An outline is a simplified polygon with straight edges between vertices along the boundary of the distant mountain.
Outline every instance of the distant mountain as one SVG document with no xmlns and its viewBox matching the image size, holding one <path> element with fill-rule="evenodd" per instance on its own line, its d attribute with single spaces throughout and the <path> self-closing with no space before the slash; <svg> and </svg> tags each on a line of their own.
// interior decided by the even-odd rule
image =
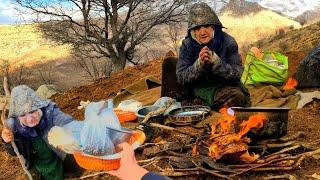
<svg viewBox="0 0 320 180">
<path fill-rule="evenodd" d="M 302 25 L 306 25 L 314 23 L 320 20 L 320 10 L 318 9 L 316 10 L 309 10 L 305 12 L 301 15 L 300 15 L 294 19 L 297 21 Z"/>
<path fill-rule="evenodd" d="M 266 10 L 266 8 L 264 8 L 257 3 L 253 2 L 249 2 L 242 0 L 229 0 L 229 2 L 222 7 L 220 11 L 221 14 L 225 12 L 230 12 L 236 17 L 243 16 L 247 15 L 251 13 L 257 13 L 263 10 Z"/>
<path fill-rule="evenodd" d="M 291 29 L 299 28 L 302 26 L 297 22 L 265 8 L 261 7 L 259 4 L 255 3 L 236 0 L 232 0 L 227 4 L 225 5 L 220 14 L 219 17 L 224 27 L 226 27 L 225 31 L 227 32 L 235 38 L 239 45 L 239 47 L 244 47 L 252 43 L 265 38 L 270 37 L 276 34 L 280 31 L 287 31 Z"/>
<path fill-rule="evenodd" d="M 305 12 L 311 10 L 315 10 L 320 8 L 320 1 L 318 0 L 249 0 L 247 1 L 256 2 L 261 5 L 261 6 L 286 15 L 294 18 L 298 16 L 303 14 Z"/>
</svg>

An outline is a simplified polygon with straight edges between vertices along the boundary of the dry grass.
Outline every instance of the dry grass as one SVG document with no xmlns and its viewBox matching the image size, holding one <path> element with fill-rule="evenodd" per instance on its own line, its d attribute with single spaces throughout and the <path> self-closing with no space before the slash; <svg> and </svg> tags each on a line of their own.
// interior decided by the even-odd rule
<svg viewBox="0 0 320 180">
<path fill-rule="evenodd" d="M 15 26 L 11 25 L 0 25 L 0 59 L 7 59 L 13 66 L 23 63 L 27 66 L 48 61 L 65 58 L 70 56 L 69 49 L 70 51 L 70 46 L 66 45 L 58 45 L 51 41 L 43 38 L 41 33 L 36 24 L 30 25 L 19 25 Z"/>
<path fill-rule="evenodd" d="M 267 38 L 255 43 L 254 45 L 259 47 L 264 50 L 283 51 L 304 51 L 308 52 L 309 51 L 315 47 L 320 44 L 320 21 L 318 22 L 310 25 L 296 30 L 290 31 L 281 36 L 274 36 L 271 38 Z"/>
<path fill-rule="evenodd" d="M 299 23 L 282 16 L 269 10 L 263 10 L 257 13 L 251 13 L 240 18 L 236 17 L 230 12 L 226 11 L 220 17 L 222 24 L 227 28 L 225 31 L 232 35 L 237 41 L 240 47 L 257 41 L 266 37 L 269 37 L 277 33 L 279 29 L 288 30 L 291 25 L 295 28 L 299 28 L 301 27 Z"/>
</svg>

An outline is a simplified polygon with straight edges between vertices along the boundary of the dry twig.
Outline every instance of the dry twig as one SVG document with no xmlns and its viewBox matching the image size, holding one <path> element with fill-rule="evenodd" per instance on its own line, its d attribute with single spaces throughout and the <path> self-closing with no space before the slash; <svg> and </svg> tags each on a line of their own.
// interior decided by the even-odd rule
<svg viewBox="0 0 320 180">
<path fill-rule="evenodd" d="M 172 104 L 173 103 L 173 99 L 170 99 L 164 107 L 160 108 L 155 111 L 149 112 L 142 121 L 141 123 L 146 123 L 152 116 L 157 115 L 163 114 Z"/>
<path fill-rule="evenodd" d="M 87 175 L 86 175 L 78 178 L 80 179 L 84 179 L 91 178 L 97 176 L 103 175 L 107 173 L 105 172 L 99 172 L 95 173 Z"/>
<path fill-rule="evenodd" d="M 279 148 L 286 147 L 292 145 L 296 143 L 295 141 L 288 141 L 290 142 L 282 143 L 266 144 L 263 145 L 251 146 L 248 148 L 260 149 L 258 148 L 264 149 L 262 148 L 270 149 L 275 148 Z"/>
<path fill-rule="evenodd" d="M 168 126 L 163 125 L 156 123 L 150 123 L 150 126 L 153 127 L 160 128 L 166 130 L 173 131 L 183 134 L 188 135 L 193 137 L 197 137 L 195 135 L 188 132 L 182 131 L 178 129 Z"/>
<path fill-rule="evenodd" d="M 263 180 L 281 179 L 285 179 L 294 180 L 298 179 L 294 176 L 289 174 L 285 174 L 283 175 L 274 176 L 264 177 Z"/>
</svg>

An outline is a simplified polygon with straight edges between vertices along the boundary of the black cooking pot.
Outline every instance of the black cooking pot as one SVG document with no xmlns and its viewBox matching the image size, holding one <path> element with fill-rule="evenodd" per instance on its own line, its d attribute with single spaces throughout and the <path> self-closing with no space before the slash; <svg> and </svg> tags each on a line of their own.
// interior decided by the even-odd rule
<svg viewBox="0 0 320 180">
<path fill-rule="evenodd" d="M 234 111 L 236 118 L 235 128 L 236 132 L 238 132 L 240 128 L 240 124 L 244 121 L 249 119 L 249 117 L 258 113 L 263 113 L 267 118 L 267 120 L 262 128 L 258 129 L 253 128 L 248 132 L 247 136 L 252 139 L 257 140 L 279 138 L 287 134 L 288 114 L 289 108 L 266 107 L 250 107 L 246 108 L 242 107 L 231 107 Z"/>
</svg>

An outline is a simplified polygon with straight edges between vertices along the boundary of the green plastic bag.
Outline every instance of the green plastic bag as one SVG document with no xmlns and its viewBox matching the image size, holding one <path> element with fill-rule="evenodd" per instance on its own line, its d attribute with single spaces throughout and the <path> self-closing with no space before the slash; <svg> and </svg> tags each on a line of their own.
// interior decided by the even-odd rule
<svg viewBox="0 0 320 180">
<path fill-rule="evenodd" d="M 266 51 L 261 59 L 254 56 L 253 52 L 249 52 L 246 57 L 246 61 L 244 67 L 244 71 L 241 78 L 242 83 L 246 86 L 254 85 L 255 86 L 263 84 L 280 85 L 281 85 L 287 80 L 288 76 L 288 57 L 280 53 L 276 52 Z"/>
</svg>

